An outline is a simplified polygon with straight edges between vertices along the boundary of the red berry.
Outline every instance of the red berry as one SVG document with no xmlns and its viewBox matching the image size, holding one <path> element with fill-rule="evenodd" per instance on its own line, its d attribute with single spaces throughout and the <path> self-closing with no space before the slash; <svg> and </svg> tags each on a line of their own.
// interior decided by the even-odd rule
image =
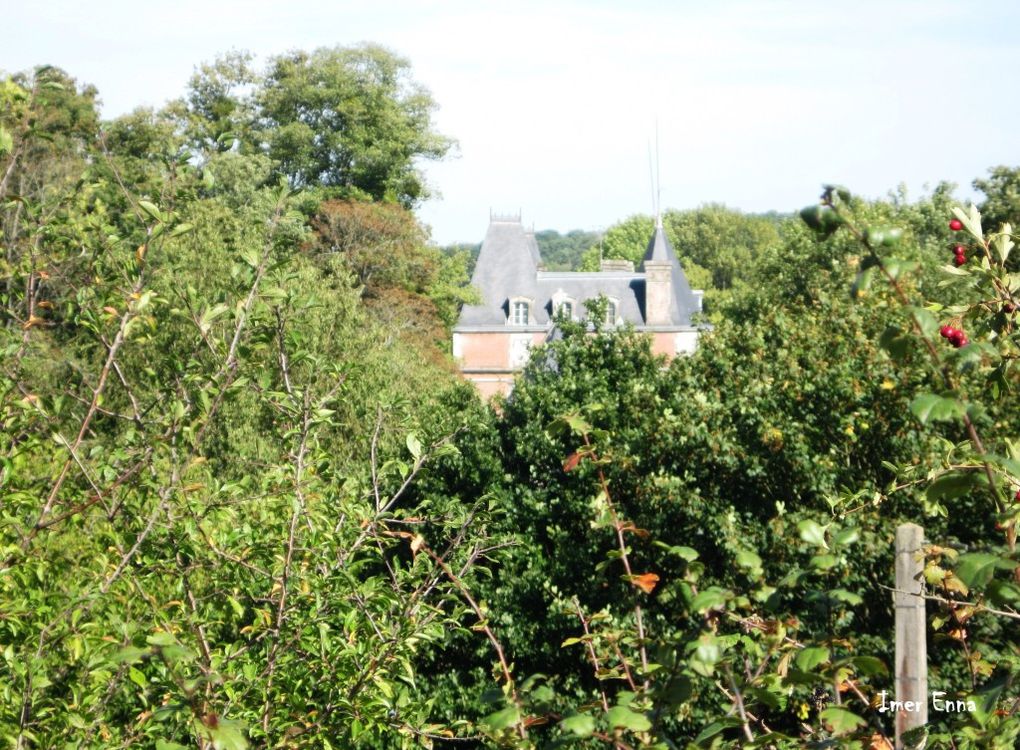
<svg viewBox="0 0 1020 750">
<path fill-rule="evenodd" d="M 954 254 L 959 255 L 963 255 L 967 249 L 963 244 L 958 244 L 953 247 Z"/>
<path fill-rule="evenodd" d="M 954 256 L 954 266 L 959 267 L 966 263 L 966 257 L 961 255 Z"/>
<path fill-rule="evenodd" d="M 1003 305 L 1002 310 L 1007 314 L 1011 314 L 1017 310 L 1017 306 L 1011 302 L 1007 302 Z"/>
<path fill-rule="evenodd" d="M 944 338 L 949 338 L 955 330 L 953 327 L 947 324 L 940 328 L 940 335 Z"/>
<path fill-rule="evenodd" d="M 1020 503 L 1020 490 L 1018 490 L 1014 498 L 1015 503 Z"/>
<path fill-rule="evenodd" d="M 952 345 L 957 348 L 964 346 L 967 340 L 964 331 L 955 328 L 948 337 L 949 340 Z"/>
<path fill-rule="evenodd" d="M 960 220 L 953 218 L 949 223 L 949 228 L 953 231 L 959 231 L 963 228 L 963 224 Z"/>
</svg>

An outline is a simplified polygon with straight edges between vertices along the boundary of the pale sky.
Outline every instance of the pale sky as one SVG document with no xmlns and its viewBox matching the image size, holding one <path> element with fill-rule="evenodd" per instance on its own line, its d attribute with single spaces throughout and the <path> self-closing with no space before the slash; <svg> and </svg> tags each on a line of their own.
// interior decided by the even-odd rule
<svg viewBox="0 0 1020 750">
<path fill-rule="evenodd" d="M 1020 111 L 1014 79 L 1020 68 L 1020 3 L 934 0 L 735 2 L 551 0 L 415 2 L 411 0 L 344 1 L 179 0 L 175 2 L 40 0 L 5 4 L 0 70 L 17 71 L 45 62 L 98 87 L 107 118 L 182 95 L 194 67 L 230 49 L 247 49 L 262 58 L 290 50 L 376 41 L 410 59 L 414 76 L 437 100 L 436 129 L 459 140 L 455 155 L 425 167 L 430 185 L 438 194 L 418 211 L 439 243 L 481 241 L 491 211 L 517 212 L 537 229 L 598 229 L 652 207 L 648 152 L 658 121 L 662 207 L 689 208 L 715 201 L 748 211 L 794 211 L 816 199 L 823 182 L 838 182 L 865 196 L 880 197 L 903 182 L 915 198 L 942 179 L 958 182 L 962 198 L 971 197 L 970 182 L 996 164 L 1020 165 L 1017 136 Z"/>
</svg>

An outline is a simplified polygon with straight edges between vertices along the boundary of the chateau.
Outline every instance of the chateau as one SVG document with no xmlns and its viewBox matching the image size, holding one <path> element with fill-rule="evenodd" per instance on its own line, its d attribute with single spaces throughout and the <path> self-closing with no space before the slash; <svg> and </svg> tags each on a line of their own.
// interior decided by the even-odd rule
<svg viewBox="0 0 1020 750">
<path fill-rule="evenodd" d="M 519 216 L 492 216 L 471 280 L 482 296 L 481 304 L 464 306 L 453 332 L 453 354 L 466 378 L 474 383 L 485 398 L 498 393 L 506 395 L 512 390 L 515 375 L 527 362 L 530 348 L 551 338 L 555 332 L 554 318 L 560 312 L 574 319 L 586 318 L 587 304 L 603 295 L 608 301 L 606 315 L 608 325 L 633 324 L 637 330 L 651 335 L 654 352 L 670 357 L 695 350 L 699 329 L 692 321 L 692 316 L 701 311 L 702 291 L 692 290 L 658 219 L 639 270 L 635 270 L 629 261 L 604 260 L 599 272 L 553 272 L 544 270 L 534 233 L 525 229 Z"/>
</svg>

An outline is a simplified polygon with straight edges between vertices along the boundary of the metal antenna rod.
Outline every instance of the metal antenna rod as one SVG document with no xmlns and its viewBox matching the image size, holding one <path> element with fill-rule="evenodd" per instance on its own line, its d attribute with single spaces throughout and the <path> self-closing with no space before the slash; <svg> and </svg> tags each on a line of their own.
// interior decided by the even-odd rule
<svg viewBox="0 0 1020 750">
<path fill-rule="evenodd" d="M 656 191 L 656 222 L 657 228 L 662 228 L 661 201 L 660 157 L 659 144 L 659 136 L 658 119 L 656 115 L 655 122 L 655 145 L 656 167 L 655 173 Z"/>
<path fill-rule="evenodd" d="M 653 212 L 656 218 L 656 222 L 658 223 L 658 207 L 656 197 L 655 173 L 653 165 L 652 150 L 651 142 L 649 140 L 648 147 L 648 156 L 649 170 L 650 188 Z"/>
</svg>

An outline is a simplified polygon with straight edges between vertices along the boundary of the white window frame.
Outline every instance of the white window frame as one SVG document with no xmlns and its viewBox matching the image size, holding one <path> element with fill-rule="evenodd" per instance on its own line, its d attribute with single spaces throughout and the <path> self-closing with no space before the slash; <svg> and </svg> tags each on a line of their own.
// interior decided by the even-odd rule
<svg viewBox="0 0 1020 750">
<path fill-rule="evenodd" d="M 611 297 L 607 297 L 606 320 L 606 325 L 613 326 L 618 325 L 619 319 L 619 300 Z"/>
<path fill-rule="evenodd" d="M 559 315 L 561 310 L 564 305 L 569 305 L 570 309 L 568 317 L 571 320 L 576 320 L 577 306 L 577 301 L 561 289 L 558 289 L 551 299 L 552 305 L 552 317 L 554 318 Z"/>
<path fill-rule="evenodd" d="M 514 297 L 509 300 L 509 314 L 507 320 L 507 325 L 514 326 L 524 326 L 531 325 L 533 320 L 532 312 L 533 306 L 533 300 L 525 297 Z M 523 305 L 524 311 L 524 320 L 521 322 L 518 315 L 519 306 Z"/>
</svg>

